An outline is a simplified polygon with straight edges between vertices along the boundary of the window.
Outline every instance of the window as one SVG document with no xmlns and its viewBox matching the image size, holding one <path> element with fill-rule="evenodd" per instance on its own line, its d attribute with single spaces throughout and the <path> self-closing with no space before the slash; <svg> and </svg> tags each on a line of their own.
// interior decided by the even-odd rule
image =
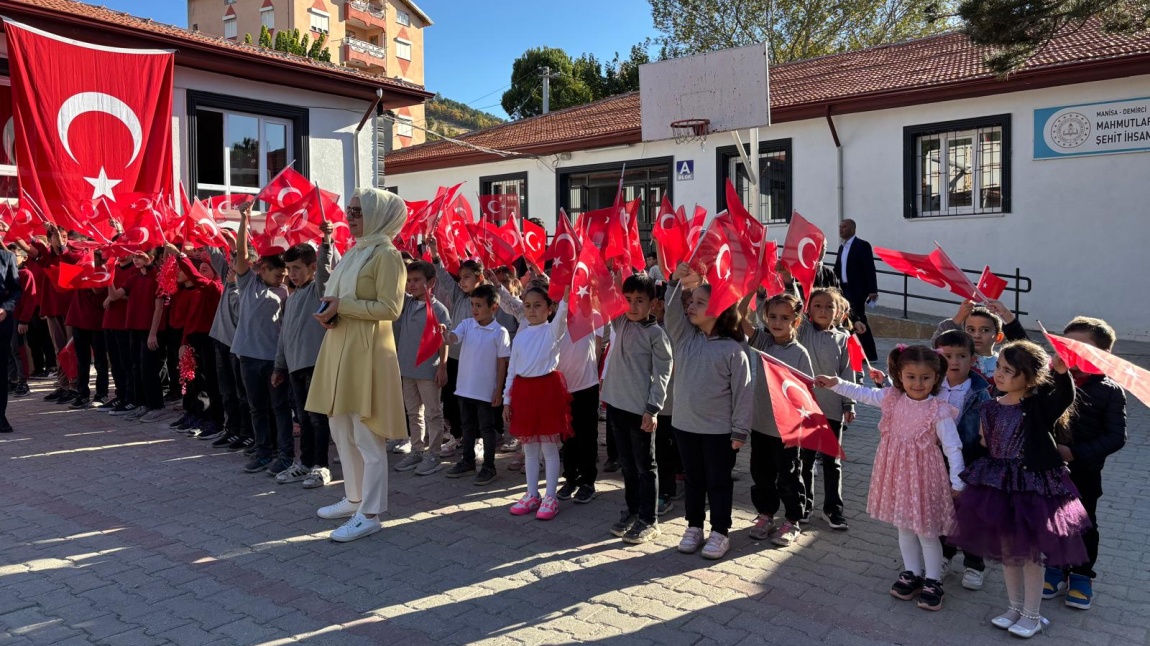
<svg viewBox="0 0 1150 646">
<path fill-rule="evenodd" d="M 904 218 L 917 218 L 1005 213 L 1010 212 L 1010 114 L 908 127 L 904 129 Z"/>
<path fill-rule="evenodd" d="M 412 51 L 411 42 L 397 38 L 396 40 L 395 38 L 396 50 L 395 50 L 397 58 L 410 61 Z"/>
<path fill-rule="evenodd" d="M 193 91 L 188 91 L 191 182 L 196 196 L 201 199 L 226 193 L 254 195 L 280 171 L 294 160 L 294 166 L 306 174 L 306 140 L 308 128 L 308 113 L 306 109 Z"/>
<path fill-rule="evenodd" d="M 327 34 L 329 31 L 329 15 L 325 12 L 315 9 L 308 9 L 311 31 Z"/>
<path fill-rule="evenodd" d="M 411 26 L 411 21 L 410 14 L 405 11 L 397 9 L 396 22 L 401 25 L 406 26 Z"/>
<path fill-rule="evenodd" d="M 519 207 L 517 214 L 521 221 L 528 216 L 527 205 L 527 172 L 493 176 L 479 177 L 480 196 L 495 195 L 517 195 Z M 507 215 L 500 218 L 498 213 L 490 213 L 500 220 L 499 224 L 505 223 Z M 480 208 L 484 208 L 481 203 Z"/>
<path fill-rule="evenodd" d="M 261 22 L 261 26 L 272 32 L 275 28 L 275 19 L 274 7 L 266 7 L 261 9 L 260 14 Z"/>
<path fill-rule="evenodd" d="M 236 0 L 224 0 L 224 4 L 226 5 L 230 5 L 235 4 Z"/>
<path fill-rule="evenodd" d="M 790 139 L 758 142 L 759 162 L 759 221 L 768 224 L 784 224 L 789 222 L 792 211 L 792 148 Z M 717 148 L 717 210 L 727 209 L 725 182 L 730 178 L 744 205 L 750 203 L 751 193 L 754 188 L 749 180 L 750 176 L 735 146 Z M 749 151 L 749 144 L 743 149 Z"/>
<path fill-rule="evenodd" d="M 612 207 L 622 174 L 624 202 L 639 199 L 638 224 L 641 243 L 645 249 L 650 248 L 650 234 L 664 195 L 673 200 L 672 188 L 673 158 L 669 157 L 635 159 L 622 162 L 558 169 L 557 180 L 558 207 L 563 208 L 573 222 L 578 215 L 589 211 Z"/>
<path fill-rule="evenodd" d="M 229 16 L 224 18 L 223 25 L 224 23 L 224 38 L 233 39 L 237 38 L 237 21 L 235 16 Z"/>
<path fill-rule="evenodd" d="M 413 137 L 413 120 L 409 117 L 397 116 L 395 121 L 396 131 L 396 135 L 404 137 Z"/>
</svg>

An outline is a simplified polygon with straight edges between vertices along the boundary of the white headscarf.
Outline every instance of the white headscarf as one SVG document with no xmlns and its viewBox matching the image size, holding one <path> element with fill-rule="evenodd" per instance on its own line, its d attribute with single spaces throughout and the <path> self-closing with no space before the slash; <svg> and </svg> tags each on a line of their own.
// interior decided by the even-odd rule
<svg viewBox="0 0 1150 646">
<path fill-rule="evenodd" d="M 356 243 L 343 257 L 332 273 L 328 283 L 329 293 L 341 299 L 354 299 L 358 277 L 362 270 L 373 257 L 378 247 L 393 248 L 392 240 L 401 230 L 407 218 L 407 207 L 401 198 L 393 193 L 376 188 L 359 188 L 352 194 L 360 199 L 363 221 L 363 235 L 356 238 Z"/>
</svg>

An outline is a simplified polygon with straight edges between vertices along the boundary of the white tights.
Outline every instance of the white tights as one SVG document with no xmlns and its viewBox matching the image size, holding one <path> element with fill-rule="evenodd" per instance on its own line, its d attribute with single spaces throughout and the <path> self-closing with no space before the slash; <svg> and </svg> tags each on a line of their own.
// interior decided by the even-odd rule
<svg viewBox="0 0 1150 646">
<path fill-rule="evenodd" d="M 911 530 L 899 528 L 898 532 L 900 549 L 905 569 L 919 576 L 923 576 L 924 571 L 926 579 L 941 580 L 942 570 L 944 559 L 941 542 L 937 536 L 925 535 L 919 535 Z"/>
<path fill-rule="evenodd" d="M 528 495 L 538 496 L 538 484 L 541 454 L 545 464 L 546 496 L 555 496 L 561 468 L 558 443 L 546 441 L 540 442 L 534 441 L 523 443 L 524 459 L 524 472 L 526 476 Z"/>
<path fill-rule="evenodd" d="M 1028 562 L 1023 565 L 1004 565 L 1003 570 L 1010 608 L 1018 609 L 1031 615 L 1039 615 L 1045 569 L 1041 563 Z"/>
</svg>

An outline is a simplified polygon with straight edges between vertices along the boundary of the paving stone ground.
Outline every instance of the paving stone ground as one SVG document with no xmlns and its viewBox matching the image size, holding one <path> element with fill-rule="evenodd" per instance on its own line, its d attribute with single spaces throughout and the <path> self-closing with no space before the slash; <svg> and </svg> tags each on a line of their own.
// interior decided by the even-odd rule
<svg viewBox="0 0 1150 646">
<path fill-rule="evenodd" d="M 951 576 L 944 610 L 931 614 L 886 593 L 901 564 L 894 530 L 865 516 L 865 496 L 876 439 L 877 410 L 864 408 L 846 437 L 845 490 L 850 531 L 838 534 L 817 519 L 793 548 L 781 550 L 748 538 L 752 518 L 746 451 L 740 458 L 731 553 L 716 564 L 674 550 L 685 525 L 679 508 L 664 519 L 658 541 L 639 547 L 624 545 L 606 532 L 623 504 L 618 474 L 605 475 L 592 505 L 566 504 L 551 523 L 509 516 L 506 509 L 525 489 L 520 474 L 504 469 L 509 457 L 499 457 L 500 477 L 493 485 L 478 489 L 469 481 L 391 473 L 390 513 L 383 532 L 347 545 L 326 539 L 335 523 L 316 518 L 315 509 L 342 496 L 341 485 L 310 491 L 241 472 L 242 458 L 174 434 L 161 425 L 131 423 L 96 412 L 63 410 L 34 398 L 12 402 L 8 414 L 18 432 L 0 439 L 0 644 L 106 644 L 120 646 L 159 644 L 561 644 L 588 642 L 624 645 L 775 644 L 996 644 L 1015 640 L 987 623 L 1006 605 L 1001 569 L 991 565 L 983 591 L 968 592 Z M 1150 628 L 1150 486 L 1148 479 L 1150 412 L 1131 402 L 1128 445 L 1107 463 L 1105 489 L 1099 512 L 1103 536 L 1094 609 L 1081 613 L 1051 601 L 1042 605 L 1053 626 L 1039 644 L 1147 645 Z M 1128 356 L 1147 366 L 1150 349 L 1129 344 Z M 881 351 L 898 340 L 880 340 Z"/>
</svg>

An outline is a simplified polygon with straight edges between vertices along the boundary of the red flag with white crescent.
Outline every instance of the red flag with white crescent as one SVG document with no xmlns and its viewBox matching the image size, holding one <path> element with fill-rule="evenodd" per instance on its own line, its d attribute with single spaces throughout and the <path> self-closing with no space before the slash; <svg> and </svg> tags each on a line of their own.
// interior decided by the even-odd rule
<svg viewBox="0 0 1150 646">
<path fill-rule="evenodd" d="M 973 300 L 975 296 L 973 286 L 961 271 L 954 265 L 940 248 L 929 254 L 916 254 L 878 247 L 874 247 L 874 253 L 893 269 L 965 298 Z"/>
<path fill-rule="evenodd" d="M 228 241 L 223 235 L 220 227 L 212 212 L 200 200 L 196 200 L 191 206 L 184 217 L 183 237 L 185 242 L 197 247 L 213 247 L 225 249 L 228 247 Z"/>
<path fill-rule="evenodd" d="M 1070 368 L 1089 374 L 1104 374 L 1145 404 L 1150 406 L 1150 371 L 1094 346 L 1069 338 L 1051 334 L 1044 329 L 1043 333 L 1057 353 Z"/>
<path fill-rule="evenodd" d="M 810 449 L 842 459 L 845 455 L 839 442 L 832 431 L 825 416 L 814 399 L 812 379 L 773 357 L 760 353 L 763 369 L 770 396 L 773 415 L 781 438 L 785 445 Z"/>
<path fill-rule="evenodd" d="M 520 200 L 518 194 L 494 194 L 479 196 L 480 217 L 500 226 L 506 223 L 509 218 L 513 216 L 518 217 L 520 212 Z"/>
<path fill-rule="evenodd" d="M 173 195 L 172 105 L 174 69 L 173 51 L 112 48 L 69 39 L 5 19 L 4 23 L 10 67 L 14 120 L 14 150 L 20 186 L 51 220 L 65 227 L 74 223 L 81 204 L 102 197 L 114 203 L 130 192 Z"/>
<path fill-rule="evenodd" d="M 57 277 L 57 286 L 64 290 L 73 289 L 95 289 L 107 287 L 112 283 L 112 272 L 108 271 L 108 266 L 95 266 L 93 259 L 89 256 L 76 265 L 60 261 Z"/>
<path fill-rule="evenodd" d="M 433 307 L 431 292 L 429 289 L 425 295 L 426 318 L 424 327 L 417 350 L 416 361 L 417 366 L 432 358 L 439 352 L 443 345 L 443 337 L 439 322 Z"/>
<path fill-rule="evenodd" d="M 568 330 L 572 341 L 577 341 L 589 335 L 598 327 L 620 315 L 628 309 L 627 301 L 620 292 L 598 249 L 584 240 L 572 274 L 568 315 Z"/>
<path fill-rule="evenodd" d="M 801 216 L 798 212 L 794 210 L 788 229 L 781 260 L 802 287 L 804 296 L 808 301 L 816 278 L 818 263 L 822 256 L 825 242 L 825 235 L 820 229 Z"/>
<path fill-rule="evenodd" d="M 712 286 L 707 311 L 707 316 L 717 316 L 758 286 L 758 259 L 737 229 L 736 224 L 728 214 L 722 213 L 716 216 L 701 239 L 691 262 L 696 271 L 705 275 L 707 282 Z"/>
<path fill-rule="evenodd" d="M 999 277 L 992 272 L 990 267 L 986 266 L 977 285 L 977 291 L 988 299 L 995 300 L 999 299 L 1007 286 L 1007 281 Z"/>
<path fill-rule="evenodd" d="M 686 260 L 688 252 L 685 224 L 685 217 L 680 217 L 683 207 L 677 210 L 673 208 L 669 199 L 664 195 L 661 203 L 660 210 L 652 229 L 652 237 L 659 243 L 660 253 L 660 267 L 665 276 L 671 276 L 678 264 Z"/>
<path fill-rule="evenodd" d="M 542 257 L 543 263 L 551 259 L 549 295 L 552 300 L 559 300 L 563 295 L 567 287 L 571 285 L 572 275 L 581 250 L 581 238 L 577 233 L 564 211 L 560 210 L 557 220 L 556 234 L 552 241 L 551 246 Z"/>
<path fill-rule="evenodd" d="M 522 223 L 522 236 L 524 252 L 524 256 L 537 265 L 542 265 L 541 259 L 546 248 L 547 236 L 546 231 L 543 227 L 525 219 Z"/>
</svg>

